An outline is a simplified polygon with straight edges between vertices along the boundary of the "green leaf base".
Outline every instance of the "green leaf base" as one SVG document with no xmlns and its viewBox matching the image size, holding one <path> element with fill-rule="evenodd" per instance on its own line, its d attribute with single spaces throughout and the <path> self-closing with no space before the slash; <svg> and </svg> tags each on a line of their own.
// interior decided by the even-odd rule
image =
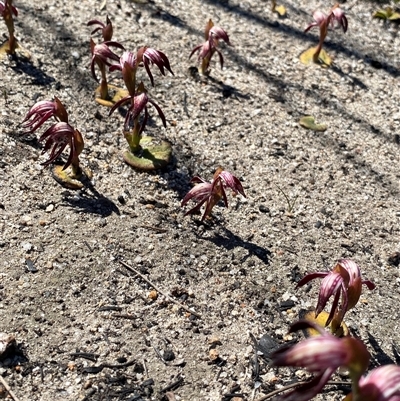
<svg viewBox="0 0 400 401">
<path fill-rule="evenodd" d="M 325 124 L 317 124 L 313 116 L 305 116 L 301 118 L 299 122 L 302 127 L 315 131 L 323 132 L 326 131 L 327 127 Z"/>
<path fill-rule="evenodd" d="M 318 61 L 314 61 L 314 56 L 316 52 L 316 48 L 315 47 L 307 50 L 303 52 L 300 56 L 300 60 L 303 64 L 307 65 L 312 64 L 317 64 L 321 66 L 326 68 L 332 65 L 332 58 L 328 55 L 324 49 L 321 50 L 319 56 Z"/>
<path fill-rule="evenodd" d="M 130 151 L 126 151 L 123 153 L 123 157 L 126 163 L 132 167 L 139 170 L 146 171 L 150 171 L 154 170 L 161 169 L 167 166 L 170 161 L 172 153 L 172 148 L 169 143 L 164 141 L 160 144 L 153 144 L 151 137 L 143 137 L 140 142 L 141 150 L 135 154 Z"/>
<path fill-rule="evenodd" d="M 73 174 L 70 166 L 66 170 L 62 170 L 64 165 L 53 165 L 52 168 L 52 175 L 55 180 L 61 185 L 66 188 L 76 190 L 82 189 L 84 187 L 90 185 L 90 181 L 93 175 L 89 169 L 84 168 L 80 168 L 79 174 Z"/>
<path fill-rule="evenodd" d="M 119 88 L 113 85 L 109 84 L 108 87 L 108 98 L 106 99 L 102 99 L 101 96 L 101 89 L 100 85 L 95 91 L 95 98 L 96 102 L 104 106 L 109 107 L 113 107 L 116 102 L 117 102 L 129 94 L 127 90 L 125 89 Z"/>
</svg>

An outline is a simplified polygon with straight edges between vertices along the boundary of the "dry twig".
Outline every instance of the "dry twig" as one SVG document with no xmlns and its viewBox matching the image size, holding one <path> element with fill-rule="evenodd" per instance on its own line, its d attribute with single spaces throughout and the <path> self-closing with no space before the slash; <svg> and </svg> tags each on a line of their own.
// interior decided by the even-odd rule
<svg viewBox="0 0 400 401">
<path fill-rule="evenodd" d="M 300 382 L 292 383 L 280 389 L 275 390 L 258 399 L 257 401 L 264 401 L 271 398 L 276 395 L 280 393 L 290 389 L 307 383 L 307 381 L 302 381 Z M 351 383 L 350 382 L 342 381 L 329 381 L 325 384 L 330 385 L 351 385 Z"/>
<path fill-rule="evenodd" d="M 0 381 L 6 390 L 14 401 L 19 401 L 19 399 L 13 392 L 10 387 L 2 376 L 0 374 Z"/>
<path fill-rule="evenodd" d="M 135 269 L 130 266 L 122 260 L 118 259 L 119 262 L 129 271 L 134 274 L 138 276 L 142 279 L 152 287 L 159 293 L 161 294 L 169 300 L 182 308 L 193 315 L 201 319 L 201 315 L 176 300 L 169 295 L 164 292 L 143 275 Z"/>
</svg>

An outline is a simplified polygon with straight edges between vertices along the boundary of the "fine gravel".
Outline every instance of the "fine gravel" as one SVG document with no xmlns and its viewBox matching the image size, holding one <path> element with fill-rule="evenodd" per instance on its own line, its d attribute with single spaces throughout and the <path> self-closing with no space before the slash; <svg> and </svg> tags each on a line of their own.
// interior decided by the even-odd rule
<svg viewBox="0 0 400 401">
<path fill-rule="evenodd" d="M 83 0 L 14 0 L 19 12 L 14 30 L 22 46 L 31 53 L 31 60 L 2 58 L 0 66 L 0 333 L 15 337 L 14 352 L 0 362 L 0 374 L 19 401 L 90 400 L 170 400 L 198 401 L 257 400 L 289 383 L 310 377 L 305 370 L 272 368 L 254 349 L 260 338 L 273 347 L 298 339 L 287 331 L 302 310 L 316 307 L 319 283 L 296 290 L 296 283 L 307 273 L 331 269 L 339 258 L 350 258 L 360 265 L 363 277 L 376 283 L 373 292 L 364 287 L 359 304 L 345 316 L 351 333 L 364 341 L 371 353 L 372 366 L 399 362 L 400 330 L 400 165 L 400 25 L 371 18 L 377 3 L 352 0 L 343 4 L 350 25 L 346 35 L 339 29 L 329 33 L 324 49 L 335 59 L 332 68 L 300 64 L 299 54 L 318 43 L 318 28 L 304 33 L 315 9 L 329 10 L 328 2 L 281 0 L 288 12 L 285 19 L 272 12 L 270 1 L 254 0 Z M 152 106 L 146 134 L 172 143 L 173 161 L 164 171 L 137 172 L 123 162 L 121 153 L 128 148 L 123 136 L 123 109 L 109 117 L 109 109 L 94 102 L 96 83 L 90 74 L 89 19 L 105 21 L 107 14 L 113 22 L 115 39 L 131 50 L 146 45 L 167 53 L 174 75 L 161 76 L 156 66 L 152 68 L 156 86 L 140 71 L 151 96 L 164 111 L 167 121 L 166 129 Z M 80 162 L 93 172 L 92 185 L 78 192 L 61 187 L 52 177 L 50 170 L 41 165 L 48 157 L 38 139 L 43 130 L 24 136 L 21 122 L 32 105 L 41 100 L 51 100 L 56 96 L 66 105 L 71 124 L 81 132 L 86 143 Z M 185 216 L 181 203 L 195 174 L 209 180 L 220 165 L 242 181 L 246 197 L 228 195 L 229 207 L 216 206 L 209 220 L 201 222 L 201 216 Z M 232 46 L 221 44 L 225 64 L 222 71 L 216 55 L 208 77 L 198 76 L 196 55 L 189 60 L 190 51 L 204 40 L 204 28 L 209 18 L 228 32 Z M 300 127 L 299 119 L 308 114 L 328 127 L 323 133 Z M 341 400 L 349 387 L 328 387 L 319 400 Z M 116 71 L 110 75 L 114 84 L 123 85 Z M 8 31 L 1 22 L 0 31 L 4 40 Z M 349 380 L 343 373 L 333 379 Z M 7 393 L 0 383 L 0 397 Z"/>
</svg>

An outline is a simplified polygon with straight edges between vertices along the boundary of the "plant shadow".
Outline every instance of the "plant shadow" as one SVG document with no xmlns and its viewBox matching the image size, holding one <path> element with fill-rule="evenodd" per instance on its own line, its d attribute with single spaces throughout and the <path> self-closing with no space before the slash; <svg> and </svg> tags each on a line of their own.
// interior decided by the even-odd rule
<svg viewBox="0 0 400 401">
<path fill-rule="evenodd" d="M 31 61 L 17 58 L 15 64 L 11 67 L 15 72 L 20 74 L 24 74 L 32 78 L 31 84 L 33 85 L 44 86 L 49 85 L 54 82 L 56 82 L 54 78 L 48 75 L 40 69 L 33 65 Z"/>
<path fill-rule="evenodd" d="M 374 352 L 371 359 L 371 364 L 373 368 L 384 365 L 393 364 L 399 364 L 400 360 L 400 356 L 398 351 L 399 351 L 394 343 L 392 343 L 392 347 L 394 354 L 394 359 L 389 356 L 381 347 L 376 339 L 372 334 L 368 332 L 368 340 Z"/>
<path fill-rule="evenodd" d="M 81 212 L 95 214 L 105 217 L 109 216 L 113 213 L 120 215 L 120 212 L 117 206 L 114 202 L 98 192 L 93 185 L 94 184 L 89 183 L 85 188 L 78 193 L 74 193 L 67 191 L 64 193 L 63 200 L 65 203 L 60 205 L 62 205 L 73 208 L 75 212 Z"/>
<path fill-rule="evenodd" d="M 215 233 L 214 237 L 203 236 L 199 235 L 201 239 L 210 241 L 218 247 L 223 247 L 227 250 L 232 250 L 238 247 L 248 250 L 248 254 L 240 260 L 241 263 L 245 262 L 249 257 L 254 255 L 264 263 L 268 265 L 271 253 L 268 249 L 261 247 L 256 244 L 249 241 L 244 240 L 235 234 L 225 227 L 219 226 L 222 233 Z"/>
</svg>

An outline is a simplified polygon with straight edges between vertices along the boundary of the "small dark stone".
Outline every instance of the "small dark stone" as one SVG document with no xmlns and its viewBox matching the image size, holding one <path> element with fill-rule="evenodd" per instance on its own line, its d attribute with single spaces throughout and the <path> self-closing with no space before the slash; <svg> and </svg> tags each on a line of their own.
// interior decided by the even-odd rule
<svg viewBox="0 0 400 401">
<path fill-rule="evenodd" d="M 125 357 L 118 357 L 117 360 L 117 362 L 123 364 L 121 363 L 125 363 L 127 362 L 127 358 Z"/>
<path fill-rule="evenodd" d="M 400 265 L 400 252 L 396 252 L 394 253 L 388 257 L 388 260 L 389 264 L 390 264 L 397 267 L 398 266 Z"/>
<path fill-rule="evenodd" d="M 315 228 L 320 228 L 324 225 L 323 224 L 322 222 L 318 220 L 314 225 Z"/>
<path fill-rule="evenodd" d="M 286 310 L 290 309 L 295 306 L 295 302 L 292 300 L 288 300 L 280 303 L 280 306 L 279 306 L 282 311 L 286 311 Z"/>
<path fill-rule="evenodd" d="M 266 206 L 262 204 L 259 207 L 259 211 L 263 213 L 270 213 L 270 209 Z"/>
<path fill-rule="evenodd" d="M 99 120 L 100 122 L 103 118 L 102 114 L 98 111 L 95 111 L 97 112 L 94 114 L 95 119 Z"/>
<path fill-rule="evenodd" d="M 126 201 L 123 195 L 119 195 L 117 199 L 123 206 L 126 202 Z"/>
<path fill-rule="evenodd" d="M 175 359 L 175 355 L 173 351 L 173 350 L 168 349 L 163 352 L 163 357 L 165 361 L 171 361 Z"/>
</svg>

